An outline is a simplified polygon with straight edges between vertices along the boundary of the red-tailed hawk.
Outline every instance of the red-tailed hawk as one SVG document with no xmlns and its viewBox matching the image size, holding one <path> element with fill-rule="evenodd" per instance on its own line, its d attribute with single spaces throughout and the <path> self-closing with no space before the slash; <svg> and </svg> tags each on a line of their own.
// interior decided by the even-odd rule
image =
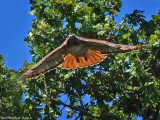
<svg viewBox="0 0 160 120">
<path fill-rule="evenodd" d="M 80 68 L 91 65 L 97 64 L 102 61 L 106 56 L 107 58 L 107 54 L 116 53 L 123 53 L 128 52 L 133 50 L 137 50 L 137 49 L 146 47 L 148 45 L 136 46 L 131 46 L 119 44 L 117 44 L 101 40 L 92 39 L 88 39 L 83 37 L 73 36 L 75 35 L 69 35 L 71 36 L 67 37 L 65 41 L 57 48 L 51 52 L 42 59 L 35 65 L 21 76 L 23 76 L 23 78 L 28 78 L 33 77 L 46 72 L 57 67 L 58 66 L 64 69 L 75 69 L 79 67 Z"/>
</svg>

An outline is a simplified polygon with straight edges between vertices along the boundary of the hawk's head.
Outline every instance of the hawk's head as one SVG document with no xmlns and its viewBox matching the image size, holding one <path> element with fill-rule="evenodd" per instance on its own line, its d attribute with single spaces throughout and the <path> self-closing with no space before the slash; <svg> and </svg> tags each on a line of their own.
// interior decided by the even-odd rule
<svg viewBox="0 0 160 120">
<path fill-rule="evenodd" d="M 67 44 L 70 45 L 79 45 L 80 41 L 75 35 L 69 35 L 68 38 Z"/>
</svg>

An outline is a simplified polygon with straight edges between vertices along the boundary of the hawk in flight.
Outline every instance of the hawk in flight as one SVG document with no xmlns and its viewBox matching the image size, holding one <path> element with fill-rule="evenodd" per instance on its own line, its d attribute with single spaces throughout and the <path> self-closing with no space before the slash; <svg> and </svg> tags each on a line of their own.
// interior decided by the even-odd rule
<svg viewBox="0 0 160 120">
<path fill-rule="evenodd" d="M 147 47 L 147 45 L 137 46 L 131 46 L 119 44 L 117 44 L 101 40 L 93 39 L 89 39 L 82 37 L 75 36 L 73 35 L 68 36 L 65 41 L 57 48 L 51 52 L 42 59 L 35 65 L 21 76 L 23 76 L 23 78 L 28 78 L 36 76 L 46 72 L 57 67 L 58 66 L 64 69 L 73 69 L 85 67 L 91 65 L 97 64 L 102 61 L 103 61 L 105 57 L 107 57 L 108 54 L 115 53 L 123 53 L 127 52 L 141 48 Z"/>
</svg>

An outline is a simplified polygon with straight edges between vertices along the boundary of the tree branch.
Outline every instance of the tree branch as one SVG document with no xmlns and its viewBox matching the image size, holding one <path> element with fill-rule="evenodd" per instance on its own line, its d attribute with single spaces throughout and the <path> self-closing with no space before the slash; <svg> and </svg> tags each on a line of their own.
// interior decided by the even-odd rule
<svg viewBox="0 0 160 120">
<path fill-rule="evenodd" d="M 112 118 L 113 118 L 117 120 L 122 120 L 120 118 L 115 115 L 111 113 L 104 114 L 102 115 L 98 115 L 92 114 L 88 112 L 82 108 L 79 108 L 75 106 L 68 104 L 64 103 L 61 101 L 57 99 L 56 99 L 52 96 L 51 95 L 51 100 L 53 100 L 55 102 L 70 108 L 76 111 L 79 111 L 85 115 L 88 116 L 95 118 L 105 118 L 103 117 L 111 119 Z"/>
</svg>

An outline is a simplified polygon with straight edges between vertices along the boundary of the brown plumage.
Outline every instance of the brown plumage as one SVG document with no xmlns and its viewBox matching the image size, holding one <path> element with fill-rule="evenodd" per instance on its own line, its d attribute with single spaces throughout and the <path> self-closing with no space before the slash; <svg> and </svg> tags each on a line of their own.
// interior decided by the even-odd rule
<svg viewBox="0 0 160 120">
<path fill-rule="evenodd" d="M 147 47 L 147 45 L 137 46 L 131 46 L 119 44 L 117 44 L 101 40 L 92 39 L 88 39 L 83 37 L 74 36 L 70 36 L 66 38 L 66 40 L 62 43 L 63 44 L 51 52 L 42 59 L 34 66 L 22 75 L 23 78 L 28 78 L 33 77 L 46 72 L 57 67 L 58 66 L 64 69 L 73 69 L 85 67 L 91 65 L 97 64 L 102 61 L 106 56 L 107 58 L 107 54 L 116 53 L 123 53 L 127 52 L 141 48 Z"/>
</svg>

